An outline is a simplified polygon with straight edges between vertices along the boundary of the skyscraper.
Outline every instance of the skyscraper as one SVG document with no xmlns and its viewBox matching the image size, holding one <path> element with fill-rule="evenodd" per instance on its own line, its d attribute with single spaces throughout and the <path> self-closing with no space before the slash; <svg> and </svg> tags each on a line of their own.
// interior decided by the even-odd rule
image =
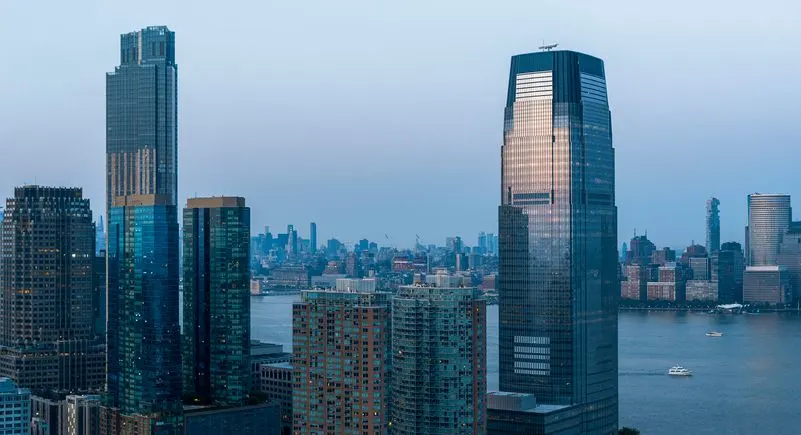
<svg viewBox="0 0 801 435">
<path fill-rule="evenodd" d="M 617 257 L 617 230 L 614 181 L 614 153 L 603 60 L 585 54 L 568 51 L 545 51 L 512 57 L 505 116 L 502 155 L 501 204 L 499 208 L 499 238 L 500 390 L 534 394 L 539 403 L 579 407 L 583 410 L 580 432 L 609 434 L 617 432 L 617 304 L 619 296 Z"/>
<path fill-rule="evenodd" d="M 310 252 L 314 255 L 317 251 L 317 226 L 315 222 L 311 222 L 310 225 Z"/>
<path fill-rule="evenodd" d="M 427 283 L 401 287 L 392 301 L 392 434 L 484 434 L 486 430 L 486 301 L 475 287 L 463 287 L 460 278 L 441 274 L 427 277 Z"/>
<path fill-rule="evenodd" d="M 157 194 L 167 198 L 168 204 L 177 205 L 177 66 L 175 62 L 175 33 L 163 26 L 152 26 L 141 30 L 120 35 L 120 65 L 106 75 L 106 107 L 107 211 L 111 208 L 114 197 L 127 195 Z"/>
<path fill-rule="evenodd" d="M 121 426 L 147 433 L 157 426 L 162 433 L 176 433 L 181 430 L 181 353 L 179 315 L 179 257 L 177 211 L 177 67 L 175 63 L 175 34 L 163 25 L 121 35 L 120 64 L 106 77 L 107 223 L 107 287 L 108 301 L 107 344 L 108 348 L 107 395 L 101 414 L 101 432 L 116 433 Z"/>
<path fill-rule="evenodd" d="M 720 225 L 719 208 L 720 202 L 717 198 L 711 197 L 706 204 L 706 250 L 711 254 L 718 251 L 720 248 Z"/>
<path fill-rule="evenodd" d="M 789 228 L 791 220 L 790 196 L 779 194 L 757 194 L 748 194 L 748 222 L 746 254 L 748 266 L 770 266 L 777 265 L 777 258 L 782 238 Z"/>
<path fill-rule="evenodd" d="M 390 317 L 389 294 L 371 291 L 357 291 L 349 284 L 346 290 L 311 290 L 302 292 L 300 302 L 293 304 L 293 434 L 304 435 L 335 433 L 345 435 L 386 434 L 388 429 L 388 399 L 390 352 Z"/>
<path fill-rule="evenodd" d="M 238 197 L 190 198 L 183 213 L 183 326 L 183 394 L 195 397 L 202 403 L 213 403 L 225 406 L 245 405 L 250 388 L 251 371 L 250 362 L 250 261 L 250 211 L 243 198 Z"/>
<path fill-rule="evenodd" d="M 7 200 L 3 224 L 0 284 L 0 343 L 3 347 L 0 357 L 0 375 L 11 378 L 21 387 L 42 390 L 84 390 L 102 388 L 105 356 L 102 341 L 96 341 L 93 326 L 93 284 L 94 230 L 89 200 L 83 197 L 81 188 L 61 188 L 37 186 L 25 186 L 14 189 L 14 197 Z"/>
</svg>

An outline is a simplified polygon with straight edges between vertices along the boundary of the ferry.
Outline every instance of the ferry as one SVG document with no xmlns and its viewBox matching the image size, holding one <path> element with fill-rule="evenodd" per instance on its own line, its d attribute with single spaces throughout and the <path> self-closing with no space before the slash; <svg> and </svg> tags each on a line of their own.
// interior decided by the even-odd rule
<svg viewBox="0 0 801 435">
<path fill-rule="evenodd" d="M 668 372 L 667 374 L 671 376 L 692 376 L 692 372 L 689 370 L 681 366 L 676 365 L 678 366 L 671 367 Z"/>
<path fill-rule="evenodd" d="M 723 335 L 723 333 L 722 332 L 714 331 L 710 331 L 705 333 L 705 335 L 709 337 L 722 337 Z"/>
</svg>

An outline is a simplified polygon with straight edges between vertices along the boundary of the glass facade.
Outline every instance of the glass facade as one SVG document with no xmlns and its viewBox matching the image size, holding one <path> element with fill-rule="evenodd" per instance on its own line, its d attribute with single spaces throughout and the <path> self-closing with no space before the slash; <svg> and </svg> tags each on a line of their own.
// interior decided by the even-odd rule
<svg viewBox="0 0 801 435">
<path fill-rule="evenodd" d="M 120 65 L 106 75 L 106 109 L 107 211 L 115 197 L 136 194 L 157 194 L 168 197 L 170 205 L 177 205 L 177 66 L 175 62 L 175 33 L 163 26 L 154 26 L 120 36 Z"/>
<path fill-rule="evenodd" d="M 108 354 L 107 389 L 109 405 L 125 414 L 168 416 L 181 415 L 181 364 L 179 316 L 178 229 L 176 208 L 166 198 L 153 195 L 134 196 L 118 198 L 111 210 L 108 228 L 108 325 L 107 338 Z"/>
<path fill-rule="evenodd" d="M 392 434 L 482 434 L 486 433 L 486 301 L 477 289 L 470 287 L 417 285 L 400 287 L 392 302 Z"/>
<path fill-rule="evenodd" d="M 789 195 L 775 194 L 749 194 L 748 199 L 748 221 L 746 245 L 747 265 L 752 266 L 772 266 L 777 265 L 780 244 L 784 235 L 789 229 L 792 216 Z"/>
<path fill-rule="evenodd" d="M 711 254 L 720 250 L 720 224 L 719 209 L 720 201 L 716 198 L 713 197 L 708 200 L 706 204 L 706 251 Z"/>
<path fill-rule="evenodd" d="M 225 406 L 240 406 L 246 403 L 251 381 L 250 352 L 250 251 L 250 209 L 246 207 L 244 198 L 220 197 L 189 199 L 183 214 L 183 332 L 183 393 L 194 397 L 202 403 L 212 403 Z"/>
<path fill-rule="evenodd" d="M 504 122 L 501 198 L 499 217 L 500 388 L 504 391 L 534 394 L 539 402 L 557 405 L 577 405 L 583 409 L 582 433 L 615 433 L 617 429 L 617 303 L 619 295 L 617 260 L 617 229 L 614 182 L 614 153 L 603 62 L 598 58 L 570 51 L 547 51 L 514 56 L 512 60 Z"/>
</svg>

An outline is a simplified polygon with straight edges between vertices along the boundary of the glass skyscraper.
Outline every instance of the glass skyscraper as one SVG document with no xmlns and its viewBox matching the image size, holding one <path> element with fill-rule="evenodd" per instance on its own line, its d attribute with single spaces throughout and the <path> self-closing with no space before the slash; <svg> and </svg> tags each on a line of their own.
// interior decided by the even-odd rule
<svg viewBox="0 0 801 435">
<path fill-rule="evenodd" d="M 777 265 L 779 250 L 784 234 L 788 231 L 792 217 L 790 196 L 783 194 L 762 194 L 756 193 L 748 195 L 748 224 L 746 238 L 746 245 L 747 265 L 752 266 L 772 266 Z"/>
<path fill-rule="evenodd" d="M 121 35 L 120 54 L 120 65 L 106 75 L 106 109 L 107 209 L 111 208 L 114 197 L 135 194 L 158 194 L 167 197 L 170 204 L 177 205 L 177 66 L 175 62 L 175 33 L 163 26 L 152 26 L 141 30 Z"/>
<path fill-rule="evenodd" d="M 250 390 L 251 373 L 250 356 L 250 209 L 245 206 L 245 199 L 240 197 L 190 198 L 183 212 L 183 304 L 183 389 L 185 395 L 193 396 L 201 403 L 212 403 L 225 406 L 240 406 L 245 404 Z"/>
<path fill-rule="evenodd" d="M 707 251 L 710 255 L 720 250 L 720 223 L 719 208 L 720 202 L 717 198 L 711 197 L 706 204 L 706 247 Z"/>
<path fill-rule="evenodd" d="M 125 431 L 147 433 L 158 429 L 159 433 L 178 433 L 182 424 L 181 394 L 182 390 L 179 312 L 179 240 L 177 216 L 177 67 L 175 63 L 174 33 L 164 26 L 154 26 L 120 36 L 120 65 L 106 76 L 107 225 L 107 341 L 108 351 L 106 400 L 101 412 L 101 432 L 106 433 Z"/>
<path fill-rule="evenodd" d="M 504 121 L 501 198 L 499 210 L 499 234 L 500 390 L 534 394 L 538 403 L 582 408 L 581 433 L 616 434 L 618 412 L 617 389 L 617 304 L 619 296 L 617 261 L 617 212 L 615 204 L 614 153 L 603 60 L 585 54 L 568 51 L 545 51 L 512 57 Z"/>
</svg>

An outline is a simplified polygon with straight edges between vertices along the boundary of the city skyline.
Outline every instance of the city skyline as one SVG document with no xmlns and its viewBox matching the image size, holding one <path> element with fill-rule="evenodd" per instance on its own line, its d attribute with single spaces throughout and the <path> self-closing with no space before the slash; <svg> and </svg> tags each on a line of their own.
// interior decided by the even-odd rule
<svg viewBox="0 0 801 435">
<path fill-rule="evenodd" d="M 617 116 L 619 234 L 627 236 L 635 229 L 646 230 L 658 245 L 683 246 L 690 240 L 704 241 L 704 202 L 710 195 L 721 199 L 721 241 L 741 240 L 747 216 L 745 195 L 758 191 L 801 195 L 795 184 L 785 184 L 783 174 L 792 172 L 790 159 L 764 160 L 793 152 L 800 87 L 771 85 L 794 80 L 800 60 L 786 57 L 789 41 L 799 39 L 786 8 L 765 6 L 761 18 L 750 18 L 749 10 L 726 7 L 722 21 L 719 8 L 695 4 L 693 17 L 686 17 L 681 3 L 635 21 L 622 4 L 591 5 L 575 12 L 567 5 L 517 5 L 513 17 L 498 8 L 456 8 L 445 2 L 419 9 L 405 5 L 325 5 L 310 11 L 299 5 L 254 6 L 254 14 L 239 14 L 244 3 L 215 7 L 201 2 L 188 14 L 179 6 L 145 2 L 133 12 L 109 5 L 55 5 L 46 13 L 24 3 L 2 11 L 0 22 L 12 34 L 35 24 L 68 36 L 72 49 L 63 51 L 53 38 L 38 37 L 0 44 L 19 64 L 0 68 L 0 79 L 16 86 L 3 88 L 4 100 L 16 103 L 0 106 L 0 142 L 15 150 L 15 158 L 0 162 L 0 183 L 6 185 L 36 184 L 81 186 L 97 208 L 106 196 L 101 175 L 103 139 L 103 86 L 98 77 L 119 54 L 115 39 L 122 30 L 163 23 L 180 32 L 176 45 L 182 50 L 181 67 L 194 72 L 182 82 L 179 133 L 183 163 L 192 169 L 179 174 L 179 204 L 188 196 L 234 194 L 246 196 L 253 211 L 253 229 L 294 223 L 304 230 L 312 220 L 320 224 L 319 241 L 331 238 L 381 240 L 386 232 L 398 246 L 412 246 L 417 233 L 426 241 L 438 241 L 450 234 L 468 235 L 494 229 L 500 137 L 495 126 L 504 101 L 497 95 L 505 85 L 505 64 L 510 55 L 532 51 L 545 40 L 566 48 L 599 54 L 615 74 L 608 85 L 614 92 L 610 103 Z M 776 79 L 757 90 L 738 86 L 758 73 L 758 64 L 736 62 L 742 51 L 760 51 L 764 62 L 784 65 L 774 71 Z M 357 213 L 329 213 L 353 197 L 343 192 L 366 192 L 374 204 Z M 263 159 L 262 169 L 231 174 L 220 170 L 256 157 Z M 441 174 L 434 189 L 408 178 L 409 170 Z M 410 215 L 401 208 L 410 203 L 442 210 L 435 218 Z M 41 58 L 62 66 L 58 81 L 44 78 L 38 66 Z M 327 62 L 335 73 L 315 80 L 309 72 L 317 62 Z M 707 173 L 704 190 L 681 178 L 684 173 Z M 327 36 L 293 30 L 301 19 Z M 469 191 L 473 199 L 466 201 L 436 192 Z M 774 170 L 754 173 L 750 167 L 769 163 Z M 374 101 L 376 92 L 395 99 L 391 104 Z M 234 65 L 233 69 L 207 65 L 210 53 L 220 65 Z M 669 30 L 677 19 L 686 29 L 678 34 Z M 447 19 L 451 26 L 448 33 L 433 24 Z M 343 174 L 336 183 L 327 182 L 333 170 Z M 759 142 L 761 152 L 755 157 L 746 151 Z M 568 15 L 572 24 L 546 17 Z M 641 208 L 643 195 L 658 199 Z M 92 26 L 82 26 L 87 17 L 96 17 Z M 332 15 L 353 26 L 334 24 Z M 406 36 L 406 25 L 420 29 Z M 656 163 L 663 178 L 653 178 Z M 463 172 L 481 165 L 486 170 Z M 721 159 L 709 169 L 709 159 Z M 246 38 L 258 31 L 264 37 Z M 47 118 L 48 128 L 38 127 Z"/>
</svg>

